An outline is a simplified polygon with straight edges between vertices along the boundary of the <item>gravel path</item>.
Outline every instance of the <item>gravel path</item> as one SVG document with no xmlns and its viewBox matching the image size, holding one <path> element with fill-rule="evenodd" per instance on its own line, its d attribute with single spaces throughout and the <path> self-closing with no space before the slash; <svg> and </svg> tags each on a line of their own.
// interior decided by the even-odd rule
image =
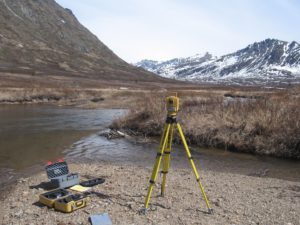
<svg viewBox="0 0 300 225">
<path fill-rule="evenodd" d="M 152 168 L 146 168 L 134 166 L 119 166 L 102 163 L 100 164 L 70 164 L 71 171 L 80 173 L 82 179 L 94 177 L 106 177 L 106 182 L 93 188 L 93 191 L 98 194 L 91 195 L 91 202 L 86 208 L 78 210 L 70 214 L 61 213 L 37 204 L 38 196 L 45 191 L 39 183 L 47 181 L 46 173 L 42 172 L 28 178 L 19 179 L 16 186 L 4 199 L 1 205 L 0 220 L 2 225 L 17 224 L 57 224 L 62 225 L 89 224 L 88 219 L 90 215 L 108 212 L 114 224 L 211 224 L 277 224 L 300 225 L 300 182 L 293 182 L 270 178 L 255 177 L 235 174 L 230 174 L 208 171 L 200 175 L 214 211 L 213 215 L 207 214 L 205 205 L 192 172 L 190 168 L 182 169 L 171 169 L 168 178 L 167 196 L 163 198 L 159 196 L 160 192 L 159 186 L 154 189 L 149 211 L 144 216 L 138 212 L 142 208 L 148 185 L 148 181 Z M 159 175 L 157 184 L 160 185 L 161 180 Z"/>
</svg>

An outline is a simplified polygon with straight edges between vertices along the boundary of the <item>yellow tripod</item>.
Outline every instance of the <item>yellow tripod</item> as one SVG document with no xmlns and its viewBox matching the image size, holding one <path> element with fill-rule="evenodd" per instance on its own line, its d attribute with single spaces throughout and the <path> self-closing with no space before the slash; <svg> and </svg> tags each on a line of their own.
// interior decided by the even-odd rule
<svg viewBox="0 0 300 225">
<path fill-rule="evenodd" d="M 148 208 L 154 184 L 156 180 L 160 166 L 162 158 L 163 156 L 163 171 L 162 169 L 163 178 L 161 188 L 161 195 L 164 196 L 165 194 L 166 177 L 169 169 L 170 163 L 170 155 L 171 151 L 173 134 L 175 129 L 177 128 L 185 149 L 193 171 L 196 177 L 197 182 L 199 186 L 207 207 L 210 214 L 214 211 L 211 208 L 203 187 L 200 181 L 200 178 L 196 168 L 192 157 L 185 138 L 182 129 L 180 125 L 177 121 L 176 118 L 179 108 L 179 98 L 176 96 L 170 96 L 166 98 L 167 113 L 167 118 L 164 127 L 163 133 L 161 137 L 159 150 L 158 150 L 154 166 L 150 180 L 150 183 L 144 205 L 144 211 Z"/>
</svg>

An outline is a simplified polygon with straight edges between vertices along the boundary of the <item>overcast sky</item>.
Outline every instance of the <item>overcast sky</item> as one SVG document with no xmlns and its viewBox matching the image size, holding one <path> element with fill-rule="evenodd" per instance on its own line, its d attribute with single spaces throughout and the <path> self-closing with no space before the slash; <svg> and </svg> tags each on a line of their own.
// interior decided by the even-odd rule
<svg viewBox="0 0 300 225">
<path fill-rule="evenodd" d="M 300 0 L 294 0 L 150 0 L 59 0 L 55 0 L 63 7 L 70 8 L 82 24 L 86 27 L 119 56 L 128 62 L 134 62 L 144 59 L 164 60 L 176 57 L 185 57 L 208 51 L 215 55 L 226 54 L 247 46 L 248 44 L 268 38 L 274 38 L 286 41 L 300 41 Z"/>
</svg>

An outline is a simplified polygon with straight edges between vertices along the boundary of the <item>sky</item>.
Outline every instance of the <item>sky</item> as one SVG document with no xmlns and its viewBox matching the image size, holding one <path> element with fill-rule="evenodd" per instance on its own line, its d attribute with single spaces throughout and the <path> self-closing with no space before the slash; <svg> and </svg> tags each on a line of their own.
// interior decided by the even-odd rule
<svg viewBox="0 0 300 225">
<path fill-rule="evenodd" d="M 224 55 L 245 47 L 251 43 L 261 41 L 267 38 L 273 38 L 285 41 L 300 41 L 300 0 L 294 0 L 150 0 L 56 0 L 61 6 L 71 9 L 80 22 L 93 33 L 116 54 L 127 62 L 133 63 L 143 59 L 164 60 L 180 57 L 186 57 L 207 52 L 217 56 Z"/>
</svg>

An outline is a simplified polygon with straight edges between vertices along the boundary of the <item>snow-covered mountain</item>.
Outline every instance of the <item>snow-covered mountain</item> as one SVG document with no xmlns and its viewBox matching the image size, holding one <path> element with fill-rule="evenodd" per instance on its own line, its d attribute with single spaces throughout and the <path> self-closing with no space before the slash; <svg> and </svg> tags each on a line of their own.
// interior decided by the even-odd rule
<svg viewBox="0 0 300 225">
<path fill-rule="evenodd" d="M 213 57 L 211 54 L 207 53 L 186 58 L 177 58 L 170 60 L 161 62 L 149 60 L 143 60 L 135 64 L 135 65 L 165 77 L 173 78 L 181 80 L 187 80 L 199 82 L 220 83 L 260 85 L 263 84 L 284 84 L 300 82 L 300 45 L 296 42 L 287 42 L 274 39 L 266 39 L 266 40 L 249 45 L 245 48 L 230 54 L 219 57 Z"/>
</svg>

